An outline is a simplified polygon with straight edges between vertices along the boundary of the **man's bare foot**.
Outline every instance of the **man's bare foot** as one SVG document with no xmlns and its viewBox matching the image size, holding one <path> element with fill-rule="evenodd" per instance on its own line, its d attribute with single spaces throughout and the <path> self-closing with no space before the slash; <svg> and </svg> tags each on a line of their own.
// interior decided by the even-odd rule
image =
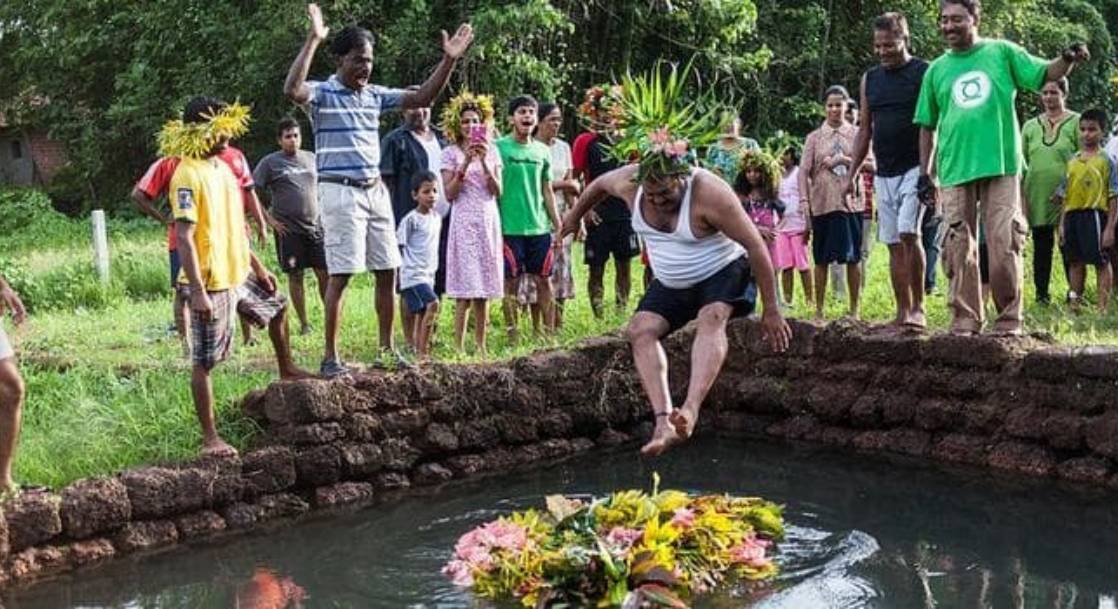
<svg viewBox="0 0 1118 609">
<path fill-rule="evenodd" d="M 690 438 L 693 433 L 698 417 L 698 408 L 685 404 L 684 406 L 674 411 L 669 415 L 668 420 L 674 428 L 676 433 L 680 438 L 685 440 Z"/>
<path fill-rule="evenodd" d="M 661 455 L 673 446 L 683 441 L 676 433 L 671 425 L 666 422 L 666 417 L 658 415 L 655 429 L 649 442 L 644 445 L 640 450 L 642 456 L 649 457 L 655 457 Z"/>
<path fill-rule="evenodd" d="M 279 371 L 281 380 L 298 380 L 302 379 L 315 378 L 317 375 L 298 367 L 294 365 L 281 368 Z"/>
<path fill-rule="evenodd" d="M 237 456 L 238 452 L 235 448 L 227 443 L 219 437 L 216 437 L 205 441 L 204 440 L 201 452 L 201 456 L 224 457 L 233 457 Z"/>
</svg>

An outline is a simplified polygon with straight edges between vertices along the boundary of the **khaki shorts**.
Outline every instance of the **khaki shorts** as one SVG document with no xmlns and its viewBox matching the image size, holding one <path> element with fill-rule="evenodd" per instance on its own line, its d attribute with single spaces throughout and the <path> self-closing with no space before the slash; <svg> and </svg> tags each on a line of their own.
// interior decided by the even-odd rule
<svg viewBox="0 0 1118 609">
<path fill-rule="evenodd" d="M 367 271 L 389 270 L 399 268 L 401 261 L 396 237 L 394 216 L 389 193 L 381 180 L 373 187 L 368 189 L 326 182 L 318 183 L 318 193 L 325 239 L 326 266 L 329 275 L 349 275 Z"/>
<path fill-rule="evenodd" d="M 2 326 L 0 326 L 0 361 L 14 357 L 14 350 L 8 337 Z"/>
</svg>

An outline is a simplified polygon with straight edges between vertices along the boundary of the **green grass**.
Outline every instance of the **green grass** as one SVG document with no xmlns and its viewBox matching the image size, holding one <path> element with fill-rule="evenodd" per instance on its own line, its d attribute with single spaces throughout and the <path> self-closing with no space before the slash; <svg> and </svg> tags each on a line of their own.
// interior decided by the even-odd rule
<svg viewBox="0 0 1118 609">
<path fill-rule="evenodd" d="M 93 276 L 87 223 L 70 222 L 57 234 L 0 241 L 4 268 L 20 270 L 15 287 L 25 289 L 35 313 L 21 329 L 6 328 L 15 339 L 28 390 L 23 432 L 16 467 L 20 481 L 58 486 L 77 478 L 108 473 L 137 464 L 191 458 L 201 439 L 189 396 L 189 364 L 183 359 L 179 342 L 168 329 L 171 319 L 163 234 L 155 225 L 128 221 L 122 227 L 112 222 L 113 284 L 103 289 Z M 236 410 L 236 402 L 248 391 L 265 386 L 276 378 L 271 350 L 265 335 L 257 346 L 238 346 L 233 357 L 215 370 L 214 379 L 220 431 L 235 445 L 245 448 L 258 430 Z M 577 298 L 567 305 L 566 324 L 557 337 L 547 340 L 532 340 L 526 319 L 521 321 L 524 340 L 516 347 L 507 344 L 498 302 L 491 307 L 495 329 L 490 334 L 490 358 L 504 359 L 545 347 L 571 345 L 583 338 L 622 328 L 629 313 L 610 309 L 606 319 L 598 320 L 591 315 L 585 289 L 585 267 L 575 247 Z M 1046 308 L 1030 304 L 1026 312 L 1030 330 L 1046 330 L 1063 342 L 1118 344 L 1115 315 L 1089 312 L 1074 317 L 1059 303 Z M 357 362 L 371 362 L 377 347 L 370 280 L 366 275 L 355 280 L 347 295 L 340 348 L 344 359 Z M 887 279 L 887 249 L 878 243 L 871 258 L 862 316 L 871 321 L 886 321 L 892 317 L 893 303 Z M 309 314 L 316 331 L 310 336 L 293 336 L 293 348 L 299 365 L 316 370 L 322 350 L 322 310 L 317 298 L 311 298 Z M 474 361 L 473 356 L 455 354 L 450 346 L 452 306 L 443 306 L 435 355 L 443 361 Z M 945 279 L 940 276 L 940 293 L 927 303 L 932 327 L 946 327 Z M 798 291 L 792 316 L 809 319 L 812 310 L 805 306 Z M 846 305 L 832 300 L 826 309 L 829 320 L 843 316 Z M 1064 293 L 1062 272 L 1056 271 L 1052 294 Z M 1031 277 L 1026 277 L 1026 303 L 1033 303 Z M 606 280 L 608 303 L 613 295 L 611 274 Z M 640 264 L 634 259 L 633 277 L 639 284 Z M 274 265 L 270 247 L 261 258 Z"/>
</svg>

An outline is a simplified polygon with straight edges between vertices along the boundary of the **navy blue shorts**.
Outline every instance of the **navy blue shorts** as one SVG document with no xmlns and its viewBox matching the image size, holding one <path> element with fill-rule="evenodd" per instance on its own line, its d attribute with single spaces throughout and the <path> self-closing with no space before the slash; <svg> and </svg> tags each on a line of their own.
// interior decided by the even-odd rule
<svg viewBox="0 0 1118 609">
<path fill-rule="evenodd" d="M 177 249 L 168 251 L 169 264 L 170 268 L 171 286 L 173 290 L 178 287 L 178 279 L 181 269 L 181 263 Z"/>
<path fill-rule="evenodd" d="M 506 279 L 513 279 L 524 274 L 536 275 L 545 277 L 550 276 L 553 264 L 552 243 L 552 234 L 546 234 L 535 236 L 504 236 L 504 254 Z"/>
<path fill-rule="evenodd" d="M 1107 221 L 1107 216 L 1105 212 L 1095 209 L 1069 211 L 1065 215 L 1063 229 L 1064 242 L 1060 248 L 1065 261 L 1071 264 L 1079 264 L 1097 266 L 1108 264 L 1110 258 L 1109 253 L 1102 248 L 1103 234 Z"/>
<path fill-rule="evenodd" d="M 669 322 L 669 334 L 697 317 L 702 307 L 715 302 L 722 302 L 733 306 L 733 317 L 746 316 L 754 310 L 756 299 L 756 288 L 747 257 L 743 256 L 724 267 L 708 278 L 689 288 L 678 289 L 666 287 L 658 280 L 653 280 L 638 305 L 637 310 L 658 314 Z"/>
<path fill-rule="evenodd" d="M 604 266 L 612 256 L 617 264 L 623 264 L 628 263 L 630 259 L 640 254 L 640 245 L 639 240 L 628 221 L 603 223 L 596 226 L 587 226 L 584 254 L 584 260 L 586 265 L 594 267 Z"/>
<path fill-rule="evenodd" d="M 404 300 L 409 312 L 413 314 L 418 314 L 424 312 L 430 304 L 438 300 L 433 288 L 430 284 L 419 284 L 403 289 L 399 292 Z"/>
<path fill-rule="evenodd" d="M 855 264 L 861 261 L 863 214 L 859 212 L 843 212 L 839 211 L 812 217 L 812 233 L 811 238 L 815 265 L 820 265 L 836 263 L 841 264 Z"/>
</svg>

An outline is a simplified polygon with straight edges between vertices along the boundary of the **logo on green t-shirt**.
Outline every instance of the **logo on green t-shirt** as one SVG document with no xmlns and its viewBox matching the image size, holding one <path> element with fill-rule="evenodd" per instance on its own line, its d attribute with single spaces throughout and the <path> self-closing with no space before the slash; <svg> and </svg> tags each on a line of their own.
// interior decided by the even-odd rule
<svg viewBox="0 0 1118 609">
<path fill-rule="evenodd" d="M 954 82 L 952 88 L 953 100 L 958 107 L 969 109 L 983 105 L 991 96 L 991 80 L 985 72 L 978 70 L 973 70 L 960 75 Z"/>
</svg>

